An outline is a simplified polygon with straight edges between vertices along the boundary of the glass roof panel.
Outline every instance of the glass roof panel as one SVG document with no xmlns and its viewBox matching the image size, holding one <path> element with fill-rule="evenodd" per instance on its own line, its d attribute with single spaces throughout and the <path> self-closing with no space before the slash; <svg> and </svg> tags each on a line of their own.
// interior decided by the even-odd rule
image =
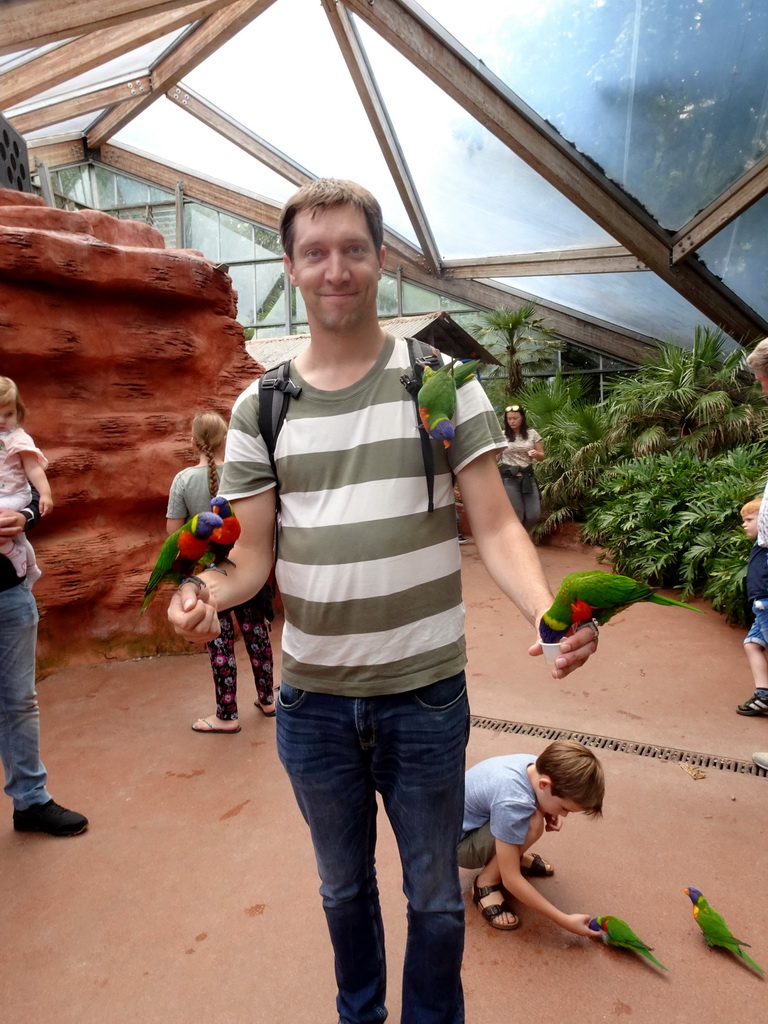
<svg viewBox="0 0 768 1024">
<path fill-rule="evenodd" d="M 355 21 L 442 256 L 448 259 L 617 244 L 614 239 L 565 198 L 395 50 L 359 21 Z"/>
<path fill-rule="evenodd" d="M 91 113 L 72 118 L 38 130 L 25 133 L 24 137 L 27 142 L 31 142 L 42 139 L 47 140 L 63 135 L 71 135 L 82 134 L 97 116 L 99 112 Z"/>
<path fill-rule="evenodd" d="M 368 187 L 381 203 L 386 224 L 415 245 L 416 238 L 322 8 L 315 0 L 293 0 L 274 4 L 184 78 L 185 84 L 315 175 L 352 179 Z M 290 40 L 290 61 L 286 61 L 286 41 Z"/>
<path fill-rule="evenodd" d="M 609 273 L 603 274 L 508 278 L 498 279 L 499 284 L 507 286 L 534 298 L 538 298 L 603 321 L 661 341 L 672 341 L 684 347 L 691 347 L 696 326 L 717 327 L 655 275 L 649 272 L 637 272 L 628 274 Z"/>
<path fill-rule="evenodd" d="M 768 141 L 768 4 L 763 0 L 519 0 L 511 4 L 502 0 L 422 0 L 422 6 L 534 109 L 648 209 L 666 227 L 676 231 L 763 155 Z"/>
<path fill-rule="evenodd" d="M 717 274 L 735 293 L 765 318 L 768 318 L 768 280 L 765 269 L 768 264 L 768 195 L 752 206 L 700 249 L 699 255 L 713 273 Z"/>
<path fill-rule="evenodd" d="M 295 186 L 163 96 L 155 102 L 119 132 L 112 141 L 142 150 L 151 158 L 182 168 L 186 168 L 200 176 L 217 180 L 282 203 L 295 191 Z"/>
<path fill-rule="evenodd" d="M 121 81 L 130 76 L 146 74 L 151 67 L 174 41 L 188 29 L 182 28 L 92 69 L 80 75 L 74 76 L 58 86 L 40 93 L 35 97 L 36 101 L 81 92 L 108 85 L 113 81 Z"/>
</svg>

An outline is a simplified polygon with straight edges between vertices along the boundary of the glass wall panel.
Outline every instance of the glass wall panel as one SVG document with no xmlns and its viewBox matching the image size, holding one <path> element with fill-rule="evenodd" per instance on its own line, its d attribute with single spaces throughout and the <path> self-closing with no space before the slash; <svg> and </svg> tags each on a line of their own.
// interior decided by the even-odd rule
<svg viewBox="0 0 768 1024">
<path fill-rule="evenodd" d="M 253 265 L 230 267 L 229 272 L 233 287 L 237 293 L 237 320 L 245 326 L 252 326 L 256 323 L 255 308 L 255 286 Z"/>
<path fill-rule="evenodd" d="M 55 173 L 56 183 L 55 187 L 64 195 L 83 205 L 94 206 L 87 165 L 82 164 L 75 166 L 62 168 Z"/>
<path fill-rule="evenodd" d="M 220 260 L 219 246 L 218 213 L 214 210 L 195 203 L 187 203 L 185 207 L 185 241 L 188 248 L 197 249 L 204 253 L 206 257 L 217 262 Z"/>
<path fill-rule="evenodd" d="M 377 295 L 377 304 L 378 316 L 381 318 L 393 318 L 399 315 L 398 297 L 397 288 L 397 278 L 392 275 L 387 274 L 383 274 L 380 280 Z"/>
<path fill-rule="evenodd" d="M 91 177 L 93 188 L 94 201 L 98 209 L 104 210 L 113 208 L 117 204 L 116 177 L 114 172 L 102 165 L 98 164 L 91 168 Z"/>
<path fill-rule="evenodd" d="M 768 40 L 768 4 L 763 0 L 596 0 L 588 3 L 571 0 L 515 0 L 514 4 L 493 0 L 422 0 L 422 5 L 515 92 L 644 205 L 669 229 L 678 229 L 764 154 L 768 135 L 768 66 L 765 57 Z"/>
<path fill-rule="evenodd" d="M 269 264 L 259 264 L 255 265 L 256 287 L 256 322 L 270 324 L 285 323 L 285 267 L 282 260 Z"/>
<path fill-rule="evenodd" d="M 139 203 L 148 203 L 149 199 L 149 188 L 147 183 L 138 180 L 121 174 L 115 174 L 115 182 L 117 197 L 117 204 L 121 206 L 128 206 L 135 205 Z"/>
<path fill-rule="evenodd" d="M 223 261 L 234 261 L 254 258 L 254 229 L 251 224 L 235 217 L 222 213 L 220 217 L 220 256 Z"/>
</svg>

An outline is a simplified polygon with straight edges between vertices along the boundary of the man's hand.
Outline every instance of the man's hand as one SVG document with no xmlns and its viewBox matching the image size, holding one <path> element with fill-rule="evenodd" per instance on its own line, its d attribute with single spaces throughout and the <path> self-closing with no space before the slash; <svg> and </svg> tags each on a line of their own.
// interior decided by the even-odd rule
<svg viewBox="0 0 768 1024">
<path fill-rule="evenodd" d="M 192 583 L 184 583 L 174 594 L 168 608 L 168 618 L 177 634 L 190 641 L 205 642 L 215 639 L 220 633 L 220 624 L 218 618 L 216 600 L 206 585 L 199 587 Z"/>
<path fill-rule="evenodd" d="M 24 531 L 26 523 L 26 517 L 20 512 L 3 508 L 0 508 L 0 538 L 11 538 Z"/>
<path fill-rule="evenodd" d="M 583 625 L 574 632 L 564 637 L 560 642 L 561 654 L 557 656 L 552 672 L 553 678 L 558 679 L 563 678 L 574 670 L 582 666 L 592 654 L 596 653 L 598 642 L 597 627 L 590 622 Z M 541 643 L 537 642 L 529 648 L 528 654 L 532 656 L 538 656 L 542 654 Z"/>
</svg>

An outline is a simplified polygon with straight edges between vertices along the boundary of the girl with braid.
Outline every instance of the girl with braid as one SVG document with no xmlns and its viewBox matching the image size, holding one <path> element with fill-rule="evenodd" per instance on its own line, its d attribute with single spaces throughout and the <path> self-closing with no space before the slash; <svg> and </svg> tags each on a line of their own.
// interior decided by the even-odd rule
<svg viewBox="0 0 768 1024">
<path fill-rule="evenodd" d="M 235 733 L 240 731 L 236 694 L 237 669 L 236 665 L 234 618 L 238 623 L 249 655 L 257 692 L 256 706 L 267 718 L 275 715 L 273 688 L 273 661 L 268 624 L 273 618 L 270 585 L 266 586 L 249 601 L 219 613 L 221 631 L 219 636 L 207 644 L 213 675 L 217 706 L 215 714 L 195 721 L 192 725 L 193 731 L 211 733 Z M 197 465 L 183 470 L 176 475 L 170 489 L 167 513 L 167 532 L 169 536 L 197 513 L 209 510 L 211 498 L 219 494 L 219 474 L 222 467 L 227 426 L 225 420 L 215 412 L 197 413 L 192 422 L 192 444 L 199 457 Z"/>
</svg>

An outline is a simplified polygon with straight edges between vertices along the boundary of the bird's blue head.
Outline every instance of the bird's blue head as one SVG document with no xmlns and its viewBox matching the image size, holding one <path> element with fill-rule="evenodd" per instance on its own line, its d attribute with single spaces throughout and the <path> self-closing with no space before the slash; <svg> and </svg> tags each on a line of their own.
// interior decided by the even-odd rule
<svg viewBox="0 0 768 1024">
<path fill-rule="evenodd" d="M 210 507 L 214 513 L 219 515 L 222 519 L 227 518 L 232 515 L 231 507 L 226 498 L 220 495 L 211 498 Z"/>
<path fill-rule="evenodd" d="M 592 931 L 599 932 L 601 931 L 601 927 L 599 923 L 597 918 L 591 918 L 588 923 L 588 926 Z"/>
<path fill-rule="evenodd" d="M 683 890 L 689 897 L 695 906 L 698 902 L 698 901 L 703 895 L 700 890 L 694 887 L 688 887 Z"/>
<path fill-rule="evenodd" d="M 453 441 L 455 435 L 455 431 L 452 424 L 449 420 L 445 419 L 439 421 L 429 432 L 431 437 L 444 443 Z"/>
<path fill-rule="evenodd" d="M 565 634 L 567 630 L 554 630 L 542 619 L 539 625 L 539 635 L 543 643 L 556 643 L 560 641 Z"/>
<path fill-rule="evenodd" d="M 217 514 L 210 512 L 202 512 L 197 517 L 197 523 L 195 531 L 195 535 L 201 539 L 210 537 L 214 530 L 222 526 L 223 522 L 222 518 Z"/>
</svg>

